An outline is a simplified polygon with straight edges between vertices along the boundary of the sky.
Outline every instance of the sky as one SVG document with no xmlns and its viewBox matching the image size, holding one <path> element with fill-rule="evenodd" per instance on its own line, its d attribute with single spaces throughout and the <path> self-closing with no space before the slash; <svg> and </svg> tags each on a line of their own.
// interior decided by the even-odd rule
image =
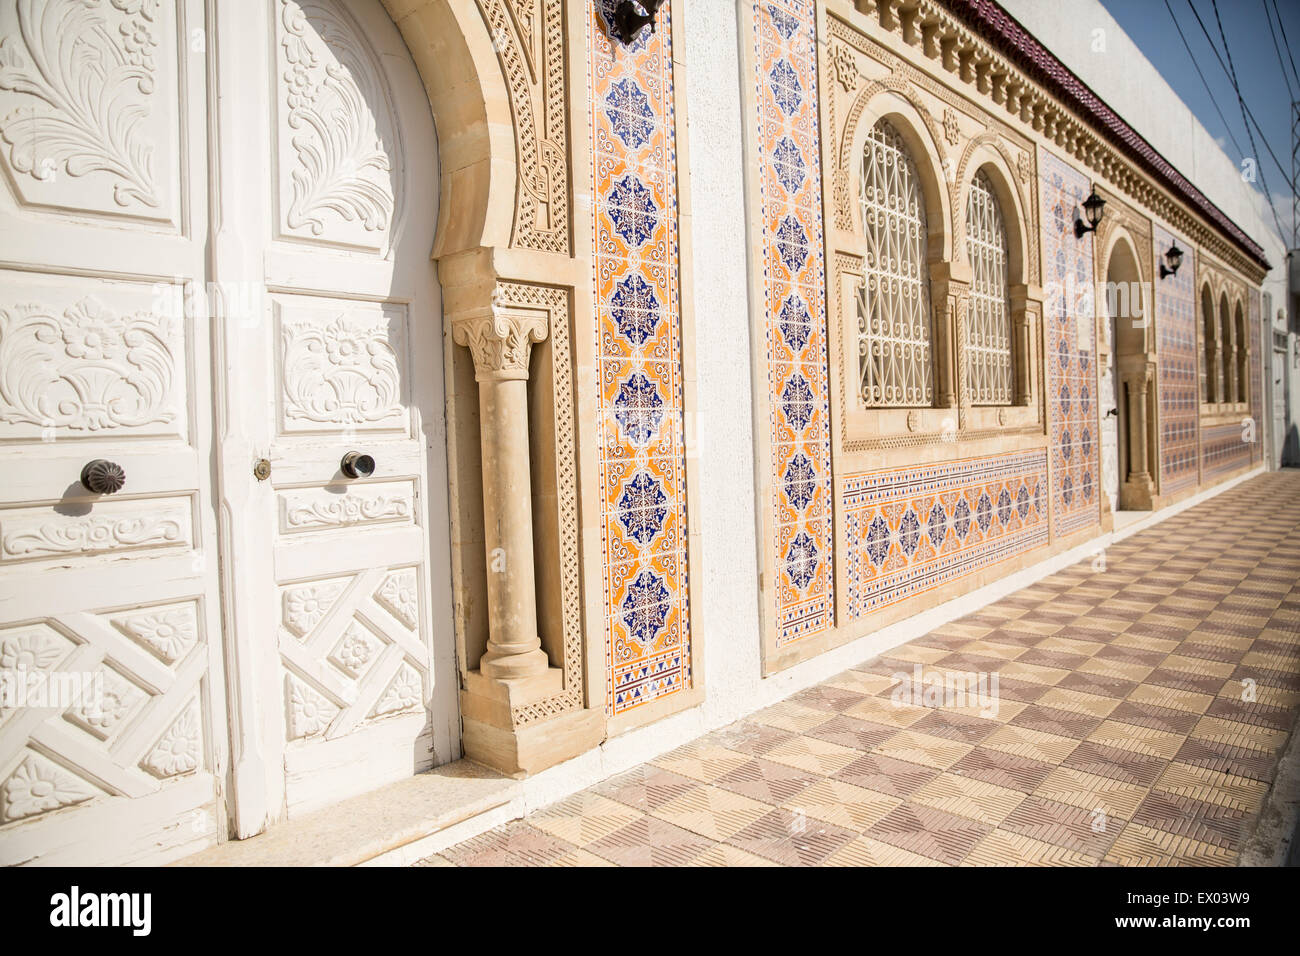
<svg viewBox="0 0 1300 956">
<path fill-rule="evenodd" d="M 1293 71 L 1300 63 L 1300 0 L 1101 0 L 1102 4 L 1238 166 L 1244 157 L 1256 157 L 1260 176 L 1254 185 L 1263 193 L 1266 184 L 1279 219 L 1284 242 L 1292 244 L 1291 138 L 1292 99 L 1300 100 L 1300 75 Z M 1255 143 L 1253 150 L 1238 100 L 1227 71 L 1228 57 L 1224 55 L 1224 37 L 1244 102 L 1258 124 L 1249 128 Z M 1210 40 L 1192 13 L 1199 13 Z M 1224 66 L 1210 48 L 1212 39 Z M 1215 16 L 1214 1 L 1218 7 L 1218 21 Z"/>
</svg>

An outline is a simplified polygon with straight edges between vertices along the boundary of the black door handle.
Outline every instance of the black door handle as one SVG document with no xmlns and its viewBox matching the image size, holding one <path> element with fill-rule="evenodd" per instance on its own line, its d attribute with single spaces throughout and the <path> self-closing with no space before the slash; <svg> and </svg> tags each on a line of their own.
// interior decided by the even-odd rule
<svg viewBox="0 0 1300 956">
<path fill-rule="evenodd" d="M 126 477 L 124 470 L 117 464 L 111 461 L 103 459 L 95 459 L 86 464 L 83 468 L 80 476 L 80 483 L 89 491 L 96 494 L 113 494 L 117 492 L 124 486 Z"/>
</svg>

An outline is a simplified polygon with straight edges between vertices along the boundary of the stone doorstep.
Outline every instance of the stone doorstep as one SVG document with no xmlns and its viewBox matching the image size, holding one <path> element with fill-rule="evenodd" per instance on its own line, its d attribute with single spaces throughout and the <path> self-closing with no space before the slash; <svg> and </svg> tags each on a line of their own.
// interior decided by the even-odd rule
<svg viewBox="0 0 1300 956">
<path fill-rule="evenodd" d="M 228 841 L 182 859 L 170 865 L 210 867 L 241 866 L 352 866 L 364 863 L 503 805 L 520 796 L 521 783 L 467 760 L 460 760 L 289 820 L 249 839 Z"/>
</svg>

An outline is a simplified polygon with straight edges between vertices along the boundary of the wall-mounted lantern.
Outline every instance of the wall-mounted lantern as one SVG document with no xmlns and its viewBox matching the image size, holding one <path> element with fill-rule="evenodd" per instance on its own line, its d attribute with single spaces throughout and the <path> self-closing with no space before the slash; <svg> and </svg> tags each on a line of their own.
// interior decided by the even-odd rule
<svg viewBox="0 0 1300 956">
<path fill-rule="evenodd" d="M 655 15 L 664 0 L 620 0 L 614 11 L 614 19 L 617 30 L 624 43 L 631 43 L 639 31 L 648 24 L 653 32 L 655 31 Z"/>
<path fill-rule="evenodd" d="M 1083 206 L 1088 225 L 1081 220 L 1075 220 L 1075 228 L 1076 238 L 1082 238 L 1086 233 L 1094 231 L 1102 220 L 1104 207 L 1107 202 L 1099 196 L 1094 189 L 1088 198 L 1083 202 Z"/>
<path fill-rule="evenodd" d="M 1175 276 L 1181 264 L 1184 252 L 1174 242 L 1164 256 L 1164 261 L 1161 265 L 1160 270 L 1160 277 L 1163 279 L 1169 276 Z"/>
</svg>

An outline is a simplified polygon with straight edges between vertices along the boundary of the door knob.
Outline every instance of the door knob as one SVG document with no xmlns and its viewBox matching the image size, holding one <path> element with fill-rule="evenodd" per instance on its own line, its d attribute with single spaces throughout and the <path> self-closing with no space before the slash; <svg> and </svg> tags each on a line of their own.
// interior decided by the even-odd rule
<svg viewBox="0 0 1300 956">
<path fill-rule="evenodd" d="M 355 451 L 349 451 L 343 458 L 340 466 L 343 473 L 350 478 L 363 478 L 368 477 L 374 473 L 376 464 L 371 456 Z"/>
<path fill-rule="evenodd" d="M 119 491 L 125 484 L 125 472 L 117 463 L 103 459 L 95 459 L 86 464 L 83 468 L 80 476 L 80 483 L 89 491 L 96 494 L 113 494 Z"/>
</svg>

